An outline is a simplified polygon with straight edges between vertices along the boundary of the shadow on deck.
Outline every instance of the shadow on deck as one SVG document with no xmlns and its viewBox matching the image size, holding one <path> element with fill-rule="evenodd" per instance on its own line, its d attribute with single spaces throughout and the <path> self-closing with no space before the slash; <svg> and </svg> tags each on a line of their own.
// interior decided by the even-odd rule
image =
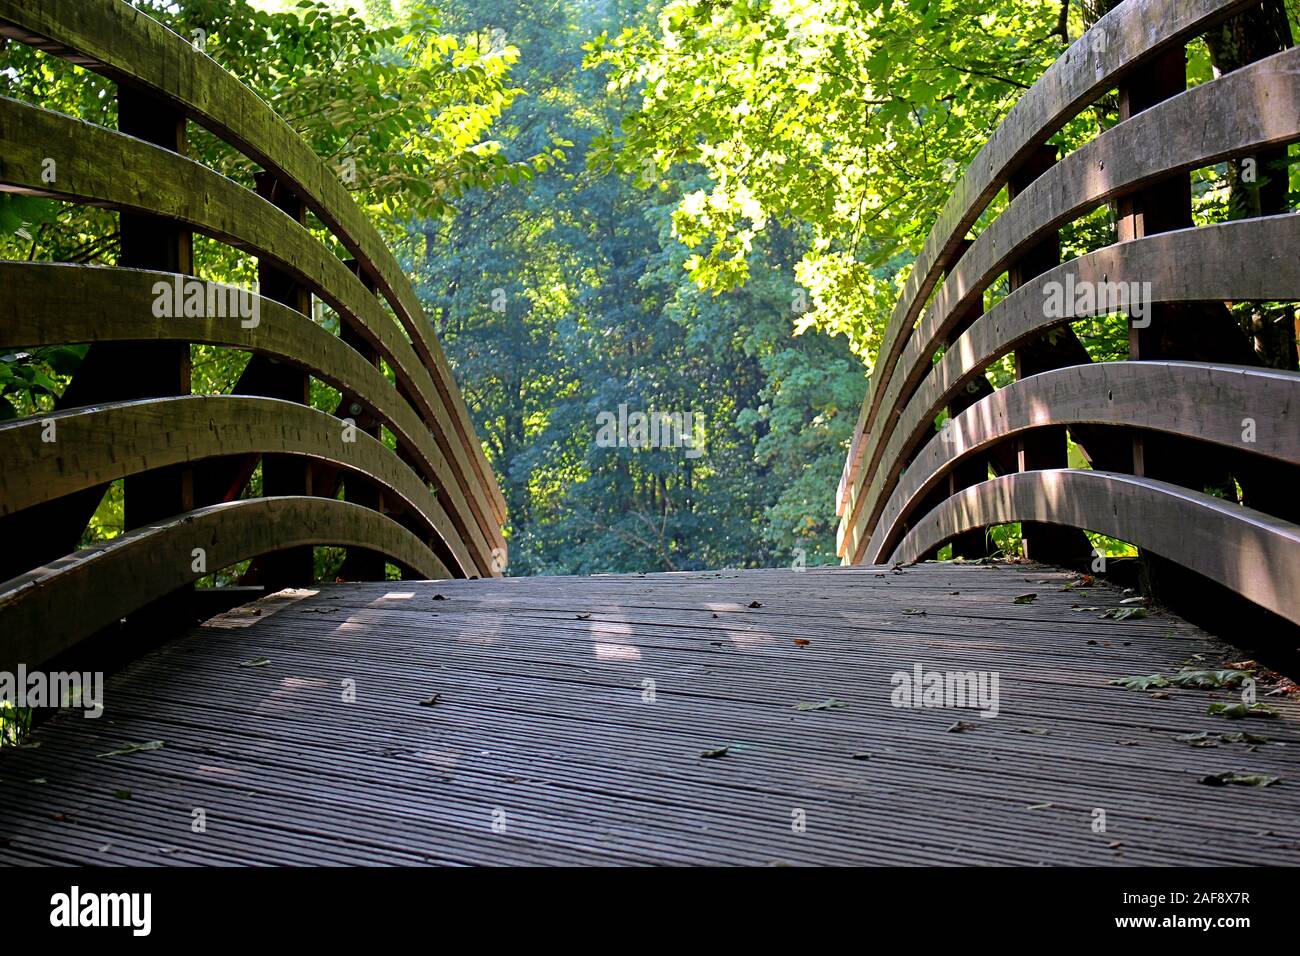
<svg viewBox="0 0 1300 956">
<path fill-rule="evenodd" d="M 904 569 L 852 568 L 340 585 L 275 597 L 218 618 L 110 677 L 100 720 L 65 712 L 35 731 L 34 746 L 0 753 L 0 862 L 115 864 L 1300 864 L 1299 705 L 1259 693 L 1281 717 L 1238 722 L 1207 716 L 1207 703 L 1237 699 L 1233 691 L 1120 689 L 1109 680 L 1236 661 L 1232 648 L 1163 613 L 1121 622 L 1100 617 L 1123 597 L 1111 587 L 1061 591 L 1074 576 L 1037 565 L 926 564 Z M 973 709 L 894 707 L 892 673 L 928 670 L 997 672 L 1000 710 L 988 719 Z M 1174 737 L 1198 732 L 1266 734 L 1270 742 L 1193 746 Z M 1273 786 L 1211 786 L 1201 778 L 1226 772 L 1283 777 Z M 148 740 L 164 746 L 125 755 L 97 756 Z M 801 712 L 797 706 L 833 700 L 844 705 Z"/>
</svg>

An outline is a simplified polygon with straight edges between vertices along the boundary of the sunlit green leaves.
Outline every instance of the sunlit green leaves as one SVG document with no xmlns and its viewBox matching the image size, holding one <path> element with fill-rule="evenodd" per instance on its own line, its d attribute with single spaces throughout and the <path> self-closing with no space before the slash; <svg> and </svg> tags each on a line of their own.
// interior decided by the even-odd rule
<svg viewBox="0 0 1300 956">
<path fill-rule="evenodd" d="M 977 0 L 868 4 L 846 0 L 759 0 L 722 4 L 677 0 L 666 5 L 655 30 L 634 29 L 596 39 L 589 47 L 589 63 L 611 67 L 610 89 L 640 89 L 640 106 L 592 159 L 633 171 L 651 157 L 656 164 L 701 166 L 708 175 L 707 202 L 689 195 L 673 218 L 676 235 L 695 249 L 686 265 L 697 284 L 714 291 L 732 287 L 748 279 L 740 260 L 772 221 L 810 226 L 797 277 L 814 295 L 805 324 L 848 335 L 858 354 L 870 362 L 897 289 L 901 269 L 919 246 L 952 186 L 943 162 L 961 169 L 1015 99 L 1061 51 L 1060 39 L 1050 35 L 1058 5 L 1044 0 Z"/>
</svg>

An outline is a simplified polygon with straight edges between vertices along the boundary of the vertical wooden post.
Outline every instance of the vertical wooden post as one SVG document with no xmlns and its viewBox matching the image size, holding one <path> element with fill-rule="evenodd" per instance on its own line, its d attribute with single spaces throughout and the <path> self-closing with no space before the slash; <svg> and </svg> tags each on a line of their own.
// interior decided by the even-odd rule
<svg viewBox="0 0 1300 956">
<path fill-rule="evenodd" d="M 1117 239 L 1122 242 L 1192 225 L 1190 174 L 1179 173 L 1123 197 L 1117 202 Z M 1121 122 L 1186 90 L 1185 48 L 1179 46 L 1160 55 L 1147 65 L 1136 70 L 1118 89 Z M 1166 350 L 1161 348 L 1159 327 L 1176 321 L 1177 307 L 1151 304 L 1145 328 L 1137 326 L 1131 319 L 1129 326 L 1129 359 L 1155 358 Z M 1133 474 L 1147 475 L 1146 443 L 1139 433 L 1133 436 Z"/>
<path fill-rule="evenodd" d="M 136 398 L 187 395 L 191 390 L 190 344 L 182 342 L 138 342 L 115 344 L 118 366 L 115 373 Z M 119 265 L 187 274 L 193 273 L 192 233 L 174 221 L 149 214 L 121 212 L 119 229 L 120 245 Z M 124 482 L 124 526 L 128 530 L 193 509 L 192 469 L 181 466 L 129 477 Z M 118 124 L 121 131 L 178 153 L 186 152 L 186 118 L 180 111 L 149 95 L 121 86 L 118 92 Z"/>
<path fill-rule="evenodd" d="M 339 574 L 346 580 L 382 581 L 386 578 L 384 555 L 364 549 L 349 549 Z M 342 479 L 345 500 L 385 513 L 382 491 L 377 484 L 351 472 Z M 377 368 L 380 360 L 378 351 L 348 322 L 340 321 L 340 338 Z M 354 396 L 344 394 L 336 414 L 341 418 L 361 419 L 364 410 Z M 357 260 L 348 260 L 347 265 L 371 293 L 375 292 L 375 283 L 364 271 Z M 358 421 L 357 428 L 377 439 L 381 437 L 381 426 L 378 422 L 368 423 Z"/>
<path fill-rule="evenodd" d="M 261 558 L 261 580 L 269 592 L 287 587 L 302 587 L 313 583 L 313 548 L 304 546 L 276 552 Z M 273 454 L 262 458 L 263 496 L 308 495 L 312 493 L 310 464 L 301 457 Z M 305 315 L 311 315 L 311 293 L 290 275 L 267 260 L 259 260 L 258 273 L 260 294 L 265 298 L 283 303 Z M 258 394 L 310 405 L 308 372 L 268 360 L 258 376 Z M 306 209 L 302 201 L 267 172 L 260 172 L 255 176 L 257 193 L 298 222 L 305 224 Z"/>
<path fill-rule="evenodd" d="M 988 480 L 988 457 L 980 454 L 957 466 L 949 474 L 947 488 L 948 496 Z M 975 558 L 987 556 L 990 551 L 986 529 L 974 529 L 956 536 L 952 541 L 952 557 Z M 993 391 L 982 372 L 961 392 L 952 398 L 948 407 L 949 418 L 955 417 Z M 949 347 L 985 312 L 983 296 L 962 313 L 944 344 Z M 973 243 L 971 239 L 963 238 L 952 262 L 958 262 Z"/>
<path fill-rule="evenodd" d="M 1121 242 L 1192 226 L 1190 173 L 1177 173 L 1123 197 L 1117 203 L 1117 238 Z M 1179 46 L 1158 56 L 1149 64 L 1136 70 L 1119 88 L 1120 120 L 1124 121 L 1165 100 L 1184 92 L 1186 88 L 1185 48 Z M 1159 307 L 1159 319 L 1154 307 L 1145 328 L 1130 322 L 1129 331 L 1130 358 L 1135 359 L 1155 357 L 1160 354 L 1159 328 L 1170 316 L 1169 307 Z M 1136 438 L 1134 446 L 1134 474 L 1144 474 L 1141 438 Z"/>
<path fill-rule="evenodd" d="M 1022 537 L 1025 556 L 1034 560 L 1077 566 L 1090 551 L 1085 535 L 1075 529 L 1035 522 L 1022 522 Z M 1020 472 L 1068 467 L 1068 451 L 1065 427 L 1054 426 L 1032 430 L 1017 439 L 1018 468 Z M 1060 263 L 1059 233 L 1052 231 L 1008 266 L 1008 288 L 1013 291 Z M 1016 378 L 1022 379 L 1060 366 L 1058 351 L 1048 342 L 1033 341 L 1014 352 Z M 1011 175 L 1008 184 L 1008 198 L 1013 199 L 1057 162 L 1056 146 L 1042 145 Z"/>
</svg>

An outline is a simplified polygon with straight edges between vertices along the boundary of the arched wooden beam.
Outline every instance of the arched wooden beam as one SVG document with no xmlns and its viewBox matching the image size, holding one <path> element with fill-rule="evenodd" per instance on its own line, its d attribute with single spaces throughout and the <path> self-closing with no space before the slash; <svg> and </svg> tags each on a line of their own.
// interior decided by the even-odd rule
<svg viewBox="0 0 1300 956">
<path fill-rule="evenodd" d="M 196 396 L 136 400 L 51 413 L 47 416 L 0 422 L 0 516 L 145 471 L 227 455 L 266 454 L 300 455 L 326 461 L 379 483 L 427 527 L 429 538 L 436 541 L 434 556 L 466 577 L 477 573 L 472 564 L 463 568 L 449 543 L 456 535 L 431 490 L 381 442 L 357 428 L 351 429 L 345 440 L 344 423 L 334 416 L 294 402 L 251 396 Z"/>
<path fill-rule="evenodd" d="M 1183 361 L 1119 362 L 1056 369 L 1009 384 L 961 413 L 930 440 L 899 481 L 867 549 L 867 561 L 879 564 L 904 533 L 903 523 L 919 502 L 959 461 L 1013 435 L 1041 426 L 1082 424 L 1124 425 L 1183 435 L 1291 464 L 1300 464 L 1300 373 L 1236 366 L 1209 365 Z"/>
<path fill-rule="evenodd" d="M 490 550 L 505 547 L 499 526 L 487 500 L 487 488 L 475 475 L 442 399 L 438 397 L 428 369 L 420 361 L 407 338 L 384 312 L 376 299 L 344 263 L 301 225 L 250 190 L 181 155 L 124 134 L 0 96 L 0 189 L 6 184 L 24 193 L 165 216 L 275 263 L 344 316 L 386 360 L 428 424 L 455 477 L 446 484 L 460 487 Z M 42 174 L 44 156 L 57 159 L 55 182 L 45 182 Z"/>
<path fill-rule="evenodd" d="M 136 529 L 0 584 L 0 668 L 13 670 L 17 663 L 39 664 L 137 609 L 209 573 L 253 557 L 296 546 L 327 545 L 367 548 L 433 579 L 451 575 L 415 535 L 387 517 L 360 506 L 330 498 L 294 497 L 248 499 L 215 505 Z M 202 555 L 205 570 L 195 570 Z"/>
<path fill-rule="evenodd" d="M 456 529 L 450 540 L 459 564 L 484 576 L 494 575 L 490 547 L 482 536 L 438 446 L 413 408 L 401 398 L 386 377 L 345 343 L 298 312 L 272 300 L 257 297 L 258 324 L 247 328 L 239 317 L 154 317 L 154 284 L 175 282 L 174 274 L 140 270 L 65 264 L 0 261 L 0 347 L 16 348 L 109 341 L 170 340 L 229 347 L 262 354 L 302 368 L 346 394 L 354 395 L 391 429 L 400 446 L 421 466 L 426 477 L 437 485 L 441 504 Z"/>
<path fill-rule="evenodd" d="M 1072 297 L 1058 318 L 1048 314 L 1043 304 L 1050 284 L 1088 284 L 1150 282 L 1149 302 L 1289 300 L 1300 296 L 1300 258 L 1292 252 L 1300 246 L 1300 215 L 1288 214 L 1168 232 L 1108 246 L 1056 267 L 1015 290 L 974 323 L 934 365 L 902 411 L 880 458 L 884 461 L 903 461 L 932 432 L 934 418 L 973 377 L 982 373 L 992 362 L 1052 328 L 1083 318 Z M 897 470 L 877 468 L 851 523 L 844 525 L 840 551 L 854 563 L 863 562 L 869 535 L 878 534 L 881 509 L 899 477 Z"/>
<path fill-rule="evenodd" d="M 151 90 L 273 174 L 295 192 L 359 262 L 394 309 L 423 361 L 433 371 L 435 383 L 453 418 L 457 434 L 469 452 L 477 476 L 490 495 L 497 523 L 505 523 L 505 502 L 482 451 L 463 400 L 436 337 L 432 335 L 414 289 L 370 221 L 354 201 L 336 173 L 260 97 L 187 40 L 121 0 L 80 0 L 76 3 L 50 3 L 45 0 L 0 0 L 0 35 L 8 35 L 122 83 Z"/>
<path fill-rule="evenodd" d="M 1016 103 L 973 159 L 946 202 L 911 269 L 893 314 L 888 322 L 837 491 L 837 514 L 842 515 L 861 469 L 863 450 L 881 406 L 882 383 L 888 380 L 920 312 L 944 271 L 950 268 L 961 240 L 1023 161 L 1099 95 L 1115 86 L 1125 74 L 1170 47 L 1184 42 L 1250 5 L 1256 0 L 1128 0 L 1112 9 L 1070 46 Z"/>
<path fill-rule="evenodd" d="M 1115 537 L 1177 562 L 1298 625 L 1300 618 L 1300 527 L 1218 498 L 1154 480 L 1106 472 L 1062 469 L 1009 474 L 965 489 L 936 507 L 912 528 L 891 557 L 891 561 L 912 562 L 964 531 L 1017 521 L 1033 521 L 1071 526 Z"/>
<path fill-rule="evenodd" d="M 895 365 L 873 377 L 873 398 L 885 412 L 876 417 L 862 452 L 862 465 L 852 487 L 849 523 L 857 518 L 863 486 L 881 460 L 881 452 L 895 422 L 900 398 L 909 395 L 929 369 L 931 358 L 959 318 L 1016 256 L 1033 245 L 1045 234 L 1100 205 L 1170 173 L 1198 168 L 1246 151 L 1300 139 L 1300 48 L 1292 48 L 1164 101 L 1107 130 L 1062 159 L 1022 191 L 984 231 L 950 271 Z"/>
</svg>

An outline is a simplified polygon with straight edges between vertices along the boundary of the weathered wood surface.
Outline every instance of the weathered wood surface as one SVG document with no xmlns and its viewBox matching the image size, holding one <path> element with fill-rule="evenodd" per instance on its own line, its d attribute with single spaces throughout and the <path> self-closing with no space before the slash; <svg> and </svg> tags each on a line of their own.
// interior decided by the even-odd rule
<svg viewBox="0 0 1300 956">
<path fill-rule="evenodd" d="M 957 493 L 918 521 L 891 555 L 894 561 L 912 561 L 966 530 L 1021 520 L 1072 526 L 1115 537 L 1168 559 L 1217 582 L 1295 624 L 1300 624 L 1300 526 L 1216 497 L 1152 479 L 1099 471 L 1057 469 L 1005 475 Z"/>
<path fill-rule="evenodd" d="M 245 350 L 302 368 L 344 393 L 354 395 L 393 432 L 399 447 L 436 488 L 457 531 L 453 547 L 466 574 L 493 575 L 491 551 L 439 446 L 413 407 L 402 399 L 383 373 L 347 344 L 300 313 L 270 299 L 257 298 L 258 324 L 247 324 L 237 317 L 187 316 L 153 317 L 154 283 L 174 280 L 168 273 L 51 263 L 0 262 L 0 347 L 34 347 L 84 342 L 179 341 L 222 346 Z"/>
<path fill-rule="evenodd" d="M 876 367 L 855 430 L 837 494 L 838 513 L 842 514 L 860 470 L 864 444 L 880 407 L 882 381 L 887 381 L 913 329 L 914 322 L 943 273 L 949 269 L 965 234 L 1026 157 L 1120 78 L 1158 53 L 1184 41 L 1255 0 L 1130 0 L 1113 8 L 1069 47 L 1017 102 L 965 171 L 942 210 L 912 268 L 885 334 Z"/>
<path fill-rule="evenodd" d="M 1061 159 L 1053 168 L 1030 184 L 979 236 L 938 289 L 895 366 L 881 367 L 873 377 L 872 394 L 881 393 L 883 414 L 877 415 L 862 448 L 862 461 L 844 513 L 850 525 L 863 501 L 862 488 L 875 470 L 897 417 L 898 409 L 930 370 L 932 357 L 957 318 L 990 285 L 1016 255 L 1050 232 L 1101 204 L 1168 173 L 1210 165 L 1236 153 L 1300 139 L 1300 48 L 1292 48 L 1171 98 L 1106 131 Z"/>
<path fill-rule="evenodd" d="M 1055 425 L 1095 424 L 1125 426 L 1185 435 L 1287 464 L 1300 464 L 1300 373 L 1235 366 L 1216 366 L 1187 362 L 1119 362 L 1061 368 L 1009 384 L 952 419 L 943 433 L 934 435 L 906 470 L 885 507 L 867 550 L 875 563 L 884 561 L 902 533 L 901 523 L 925 494 L 959 462 L 997 442 L 1031 429 Z"/>
<path fill-rule="evenodd" d="M 314 238 L 306 228 L 250 190 L 190 159 L 132 137 L 60 114 L 0 97 L 0 182 L 25 192 L 165 216 L 274 264 L 315 293 L 355 327 L 384 358 L 430 428 L 450 466 L 490 550 L 506 547 L 489 500 L 488 486 L 479 481 L 431 375 L 400 328 L 385 314 L 376 298 L 331 250 Z M 41 179 L 42 156 L 50 154 L 65 157 L 54 184 Z"/>
<path fill-rule="evenodd" d="M 457 533 L 432 491 L 380 441 L 326 413 L 291 401 L 247 396 L 208 395 L 132 401 L 53 413 L 46 417 L 0 422 L 0 516 L 121 478 L 184 463 L 200 463 L 221 455 L 284 455 L 298 457 L 305 465 L 315 458 L 376 481 L 425 528 L 437 558 L 466 577 L 478 574 L 471 563 L 461 564 Z"/>
<path fill-rule="evenodd" d="M 1234 700 L 1232 692 L 1175 689 L 1159 696 L 1108 685 L 1111 679 L 1239 660 L 1239 653 L 1158 611 L 1144 620 L 1115 622 L 1070 605 L 1118 606 L 1122 595 L 1108 588 L 1062 592 L 1067 574 L 1035 565 L 967 565 L 867 568 L 349 585 L 268 600 L 261 616 L 237 610 L 132 665 L 108 682 L 103 719 L 64 714 L 35 731 L 38 748 L 0 753 L 0 860 L 10 863 L 159 864 L 1300 864 L 1300 789 L 1295 780 L 1300 704 L 1266 697 L 1284 716 L 1245 724 L 1206 716 L 1208 702 Z M 919 663 L 928 671 L 997 671 L 1000 714 L 986 719 L 967 709 L 895 709 L 890 677 Z M 1268 735 L 1272 743 L 1195 748 L 1174 739 L 1178 734 L 1243 731 Z M 1199 780 L 1226 771 L 1282 776 L 1273 787 L 1209 786 Z M 96 755 L 155 739 L 162 749 L 110 757 Z M 794 708 L 834 698 L 847 706 L 804 713 Z M 194 811 L 204 810 L 206 830 L 193 833 Z M 1105 833 L 1093 832 L 1096 810 L 1105 811 Z M 1025 591 L 1039 594 L 1033 604 L 1013 603 Z M 265 667 L 239 666 L 264 655 Z"/>
<path fill-rule="evenodd" d="M 337 174 L 261 98 L 188 41 L 121 0 L 80 0 L 76 3 L 51 4 L 43 0 L 0 0 L 0 35 L 9 35 L 133 87 L 145 88 L 167 100 L 289 185 L 361 264 L 394 309 L 420 357 L 433 374 L 439 395 L 451 411 L 457 437 L 470 458 L 478 480 L 488 491 L 498 525 L 505 521 L 505 502 L 479 444 L 459 389 L 408 279 L 372 225 L 348 193 Z"/>
<path fill-rule="evenodd" d="M 1289 300 L 1300 296 L 1300 259 L 1291 251 L 1300 246 L 1300 216 L 1288 214 L 1163 233 L 1103 248 L 1074 259 L 1038 277 L 1006 297 L 969 327 L 933 366 L 899 414 L 880 459 L 884 461 L 905 461 L 932 430 L 938 412 L 973 379 L 997 359 L 1035 336 L 1079 318 L 1074 300 L 1066 302 L 1063 317 L 1052 317 L 1043 306 L 1048 283 L 1063 284 L 1071 275 L 1077 284 L 1149 282 L 1149 300 L 1152 304 L 1173 302 Z M 878 533 L 881 508 L 899 476 L 898 470 L 879 468 L 873 473 L 852 522 L 844 530 L 841 552 L 855 562 L 874 559 L 867 549 L 869 528 Z M 898 406 L 900 389 L 897 379 L 891 387 L 891 407 Z"/>
<path fill-rule="evenodd" d="M 449 578 L 451 573 L 418 537 L 392 519 L 361 506 L 334 499 L 290 496 L 246 499 L 213 505 L 133 530 L 79 550 L 59 560 L 0 583 L 0 670 L 13 671 L 19 662 L 34 666 L 68 649 L 116 621 L 183 586 L 240 561 L 294 547 L 328 545 L 364 548 L 382 553 L 394 562 L 432 579 Z"/>
</svg>

